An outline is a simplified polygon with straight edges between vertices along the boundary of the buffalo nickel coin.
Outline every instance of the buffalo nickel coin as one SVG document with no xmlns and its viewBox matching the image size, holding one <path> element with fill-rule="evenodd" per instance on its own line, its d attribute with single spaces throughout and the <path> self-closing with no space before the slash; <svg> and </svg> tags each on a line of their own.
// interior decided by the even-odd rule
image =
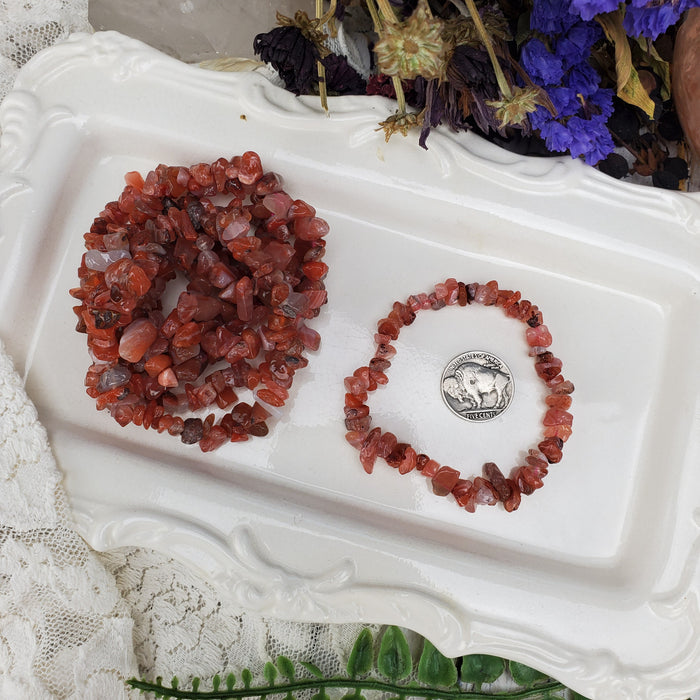
<svg viewBox="0 0 700 700">
<path fill-rule="evenodd" d="M 505 411 L 511 403 L 514 391 L 514 383 L 511 371 L 501 359 L 491 353 L 483 351 L 467 351 L 453 358 L 444 369 L 441 379 L 441 393 L 446 404 L 454 414 L 463 419 L 474 422 L 481 422 L 493 419 Z"/>
</svg>

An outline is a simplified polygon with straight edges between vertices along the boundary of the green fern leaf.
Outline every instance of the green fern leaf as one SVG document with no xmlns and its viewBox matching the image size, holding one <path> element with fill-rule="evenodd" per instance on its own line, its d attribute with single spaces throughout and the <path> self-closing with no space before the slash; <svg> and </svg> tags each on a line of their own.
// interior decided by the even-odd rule
<svg viewBox="0 0 700 700">
<path fill-rule="evenodd" d="M 253 679 L 252 672 L 248 669 L 244 669 L 241 673 L 241 678 L 246 689 L 250 687 L 252 683 Z"/>
<path fill-rule="evenodd" d="M 278 673 L 277 669 L 273 663 L 268 661 L 265 665 L 263 669 L 263 674 L 266 680 L 270 686 L 273 686 Z"/>
<path fill-rule="evenodd" d="M 462 657 L 461 672 L 461 680 L 466 683 L 474 684 L 478 691 L 483 683 L 492 683 L 504 673 L 506 666 L 504 659 L 494 656 L 482 654 L 474 654 Z"/>
<path fill-rule="evenodd" d="M 226 686 L 227 690 L 231 691 L 234 687 L 236 682 L 236 679 L 233 673 L 229 673 L 226 678 Z"/>
<path fill-rule="evenodd" d="M 509 669 L 512 677 L 516 684 L 525 687 L 529 687 L 541 680 L 548 678 L 547 675 L 526 665 L 513 661 L 509 661 Z"/>
<path fill-rule="evenodd" d="M 413 663 L 407 641 L 402 631 L 396 626 L 389 626 L 383 634 L 377 659 L 377 669 L 385 676 L 394 682 L 407 677 L 412 671 Z"/>
<path fill-rule="evenodd" d="M 215 692 L 219 690 L 220 686 L 221 680 L 220 676 L 217 674 L 212 678 L 212 687 Z"/>
<path fill-rule="evenodd" d="M 323 672 L 314 664 L 310 662 L 300 662 L 300 665 L 306 669 L 310 674 L 317 678 L 323 678 L 324 676 Z"/>
<path fill-rule="evenodd" d="M 373 663 L 373 637 L 370 629 L 364 628 L 358 636 L 355 642 L 348 661 L 347 668 L 348 675 L 353 679 L 365 674 L 371 670 Z"/>
<path fill-rule="evenodd" d="M 421 656 L 418 665 L 417 677 L 423 684 L 433 687 L 444 687 L 449 688 L 453 686 L 457 683 L 458 676 L 456 666 L 453 660 L 446 657 L 435 648 L 435 647 L 429 640 L 425 639 Z"/>
<path fill-rule="evenodd" d="M 290 659 L 285 656 L 280 655 L 276 661 L 276 666 L 282 676 L 286 678 L 290 681 L 294 681 L 295 676 L 295 672 L 294 665 Z"/>
</svg>

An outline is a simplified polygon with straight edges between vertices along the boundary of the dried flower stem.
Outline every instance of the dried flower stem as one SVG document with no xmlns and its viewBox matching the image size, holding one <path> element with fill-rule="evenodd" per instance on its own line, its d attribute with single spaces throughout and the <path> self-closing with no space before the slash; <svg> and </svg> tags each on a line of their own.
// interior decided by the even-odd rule
<svg viewBox="0 0 700 700">
<path fill-rule="evenodd" d="M 641 154 L 625 141 L 616 133 L 610 129 L 609 130 L 611 135 L 614 141 L 620 146 L 626 149 L 637 161 L 642 162 L 646 162 L 645 158 L 643 158 Z"/>
<path fill-rule="evenodd" d="M 449 0 L 459 11 L 464 17 L 471 17 L 492 64 L 499 88 L 504 98 L 508 99 L 512 99 L 512 93 L 495 53 L 491 39 L 482 21 L 474 0 Z"/>
<path fill-rule="evenodd" d="M 374 28 L 377 33 L 381 33 L 382 23 L 382 19 L 380 16 L 380 11 L 385 21 L 392 22 L 396 22 L 397 18 L 388 0 L 366 0 L 367 7 L 373 22 Z M 396 95 L 398 106 L 398 114 L 402 115 L 406 113 L 406 102 L 401 80 L 398 76 L 392 76 L 392 82 Z"/>
<path fill-rule="evenodd" d="M 525 84 L 529 87 L 539 91 L 539 96 L 538 103 L 547 109 L 553 117 L 557 117 L 557 111 L 549 96 L 545 90 L 533 82 L 529 76 L 512 56 L 508 56 L 508 60 L 510 65 L 522 79 Z"/>
<path fill-rule="evenodd" d="M 327 114 L 329 113 L 326 82 L 325 67 L 319 59 L 317 62 L 319 93 L 322 107 Z M 323 0 L 316 0 L 316 18 L 320 20 L 323 14 Z"/>
<path fill-rule="evenodd" d="M 366 0 L 367 8 L 372 19 L 374 31 L 378 34 L 380 33 L 382 25 L 381 20 L 379 16 L 378 9 L 375 4 L 374 0 Z"/>
<path fill-rule="evenodd" d="M 321 24 L 324 24 L 333 18 L 335 14 L 337 6 L 337 0 L 330 0 L 329 8 L 326 13 L 322 16 L 321 20 Z"/>
<path fill-rule="evenodd" d="M 392 83 L 395 91 L 398 104 L 398 114 L 405 114 L 406 110 L 406 102 L 401 80 L 398 76 L 392 76 Z"/>
<path fill-rule="evenodd" d="M 335 38 L 337 35 L 337 28 L 335 20 L 335 14 L 337 6 L 337 0 L 330 0 L 329 8 L 320 20 L 320 26 L 327 26 L 330 36 Z"/>
<path fill-rule="evenodd" d="M 395 23 L 398 21 L 393 9 L 388 0 L 376 0 L 378 7 L 386 22 Z"/>
</svg>

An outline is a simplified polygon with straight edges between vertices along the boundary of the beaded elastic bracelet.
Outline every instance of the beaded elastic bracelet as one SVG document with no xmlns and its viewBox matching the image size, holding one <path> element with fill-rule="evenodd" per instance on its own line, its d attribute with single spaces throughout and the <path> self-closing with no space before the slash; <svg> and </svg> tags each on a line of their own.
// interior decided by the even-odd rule
<svg viewBox="0 0 700 700">
<path fill-rule="evenodd" d="M 494 505 L 501 502 L 509 513 L 519 507 L 522 495 L 528 495 L 542 487 L 549 465 L 561 461 L 563 445 L 571 435 L 573 418 L 569 410 L 574 386 L 561 375 L 562 362 L 548 350 L 552 337 L 537 306 L 521 298 L 521 292 L 499 289 L 496 281 L 466 284 L 451 278 L 444 283 L 436 284 L 433 293 L 411 295 L 405 303 L 395 302 L 390 313 L 378 322 L 375 353 L 368 365 L 359 368 L 345 380 L 345 410 L 346 440 L 358 450 L 361 463 L 367 473 L 372 473 L 378 457 L 402 474 L 417 470 L 431 480 L 434 493 L 440 496 L 453 495 L 457 504 L 472 513 L 478 505 Z M 466 306 L 473 303 L 501 307 L 507 316 L 522 321 L 526 326 L 525 336 L 534 360 L 536 373 L 550 391 L 545 400 L 547 408 L 543 418 L 544 433 L 536 448 L 530 448 L 523 464 L 515 466 L 507 478 L 494 462 L 483 464 L 483 475 L 465 480 L 457 469 L 442 465 L 425 454 L 419 453 L 408 443 L 399 441 L 393 433 L 371 426 L 372 419 L 367 401 L 369 393 L 388 382 L 387 371 L 397 350 L 391 343 L 399 337 L 400 329 L 414 322 L 418 311 L 429 309 L 437 310 L 450 305 Z"/>
<path fill-rule="evenodd" d="M 327 297 L 323 281 L 328 269 L 323 259 L 328 226 L 305 201 L 293 199 L 283 191 L 280 176 L 263 170 L 259 156 L 250 150 L 241 156 L 186 168 L 160 165 L 143 179 L 139 173 L 126 174 L 127 185 L 117 201 L 108 203 L 85 237 L 86 249 L 79 270 L 80 286 L 69 291 L 81 304 L 73 308 L 78 317 L 77 331 L 87 334 L 88 349 L 93 361 L 85 379 L 88 395 L 95 399 L 98 410 L 108 409 L 120 425 L 134 424 L 179 436 L 184 444 L 198 443 L 202 451 L 211 451 L 226 443 L 266 435 L 270 407 L 283 407 L 296 372 L 308 364 L 304 351 L 318 349 L 321 336 L 305 322 L 317 316 Z M 162 297 L 168 283 L 180 275 L 188 284 L 167 316 L 162 312 Z M 228 410 L 217 423 L 214 412 L 203 419 L 176 414 L 213 406 Z M 252 405 L 236 401 L 238 388 L 253 390 L 257 400 Z M 230 200 L 224 205 L 215 204 L 213 198 L 223 195 Z M 209 367 L 214 370 L 199 381 Z"/>
</svg>

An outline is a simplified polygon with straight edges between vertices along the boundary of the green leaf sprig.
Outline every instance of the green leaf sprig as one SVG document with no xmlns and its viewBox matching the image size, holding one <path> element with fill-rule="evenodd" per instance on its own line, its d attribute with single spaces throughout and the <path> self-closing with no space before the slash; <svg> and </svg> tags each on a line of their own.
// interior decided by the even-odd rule
<svg viewBox="0 0 700 700">
<path fill-rule="evenodd" d="M 296 664 L 283 655 L 264 664 L 262 684 L 255 685 L 253 675 L 248 668 L 240 672 L 240 684 L 233 673 L 228 673 L 223 680 L 218 674 L 210 682 L 211 689 L 203 689 L 200 678 L 193 678 L 190 689 L 181 687 L 177 676 L 167 686 L 160 677 L 154 682 L 133 678 L 127 681 L 128 685 L 154 697 L 195 700 L 223 700 L 282 697 L 286 700 L 295 700 L 298 693 L 312 692 L 311 700 L 329 700 L 328 691 L 334 689 L 346 690 L 342 700 L 366 700 L 365 691 L 376 691 L 393 700 L 402 700 L 408 697 L 426 700 L 490 700 L 497 698 L 516 700 L 586 700 L 581 696 L 540 672 L 522 664 L 483 654 L 468 655 L 457 659 L 446 658 L 429 640 L 423 640 L 422 650 L 417 662 L 413 659 L 405 635 L 399 627 L 389 626 L 384 630 L 375 654 L 375 641 L 370 629 L 364 629 L 356 639 L 347 663 L 347 675 L 328 677 L 316 666 L 308 661 Z M 517 687 L 511 690 L 485 692 L 481 686 L 494 682 L 507 672 Z"/>
</svg>

